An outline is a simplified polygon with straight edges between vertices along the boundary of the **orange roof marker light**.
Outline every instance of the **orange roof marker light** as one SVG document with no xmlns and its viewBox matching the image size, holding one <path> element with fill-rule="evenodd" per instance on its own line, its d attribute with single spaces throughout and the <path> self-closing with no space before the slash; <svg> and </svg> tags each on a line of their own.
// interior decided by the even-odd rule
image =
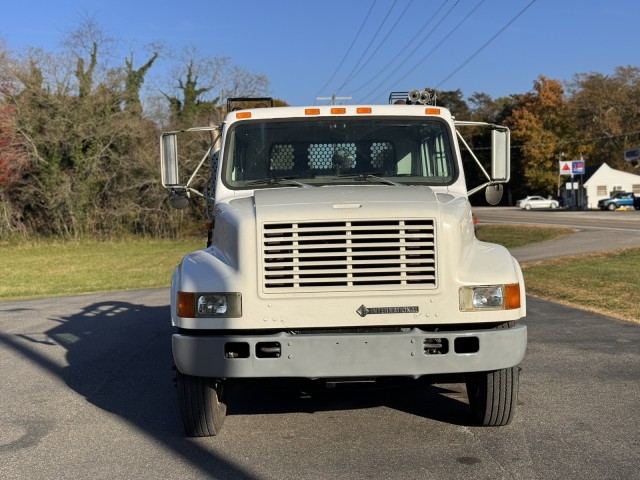
<svg viewBox="0 0 640 480">
<path fill-rule="evenodd" d="M 238 119 L 242 119 L 251 118 L 251 112 L 243 111 L 241 111 L 236 113 L 236 118 Z"/>
<path fill-rule="evenodd" d="M 441 113 L 441 109 L 440 108 L 436 108 L 428 107 L 426 108 L 425 109 L 425 114 L 430 115 L 438 115 Z"/>
<path fill-rule="evenodd" d="M 372 108 L 370 107 L 359 107 L 356 109 L 356 113 L 359 114 L 371 114 L 372 112 Z"/>
<path fill-rule="evenodd" d="M 320 115 L 320 109 L 318 108 L 309 108 L 305 109 L 305 115 Z"/>
<path fill-rule="evenodd" d="M 330 109 L 331 114 L 345 114 L 346 112 L 346 108 L 342 107 L 334 107 Z"/>
</svg>

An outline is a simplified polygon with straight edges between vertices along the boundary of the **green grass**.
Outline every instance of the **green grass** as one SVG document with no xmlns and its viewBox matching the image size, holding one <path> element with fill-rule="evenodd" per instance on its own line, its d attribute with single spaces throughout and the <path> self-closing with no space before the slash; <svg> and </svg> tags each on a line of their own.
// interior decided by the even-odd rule
<svg viewBox="0 0 640 480">
<path fill-rule="evenodd" d="M 508 248 L 514 248 L 544 241 L 557 239 L 570 234 L 575 231 L 565 227 L 547 227 L 524 225 L 515 225 L 479 224 L 477 230 L 476 237 L 483 241 L 500 244 Z"/>
<path fill-rule="evenodd" d="M 640 248 L 619 250 L 615 252 L 582 255 L 573 257 L 568 257 L 523 265 L 523 273 L 528 294 L 622 319 L 640 322 L 640 311 L 638 307 L 638 293 L 640 289 Z"/>
<path fill-rule="evenodd" d="M 527 294 L 617 318 L 640 322 L 640 311 L 637 305 L 637 298 L 640 288 L 640 249 L 627 249 L 613 252 L 581 255 L 548 260 L 522 265 Z M 495 225 L 479 225 L 477 235 L 480 240 L 501 244 L 509 248 L 513 248 L 542 241 L 555 239 L 572 233 L 571 229 L 566 228 L 527 226 L 517 225 L 509 226 Z"/>
<path fill-rule="evenodd" d="M 159 287 L 164 287 L 170 284 L 171 272 L 185 253 L 203 247 L 205 238 L 196 240 L 146 240 L 136 239 L 104 242 L 92 241 L 74 241 L 66 242 L 42 241 L 23 243 L 0 243 L 2 258 L 0 265 L 0 301 L 101 292 Z"/>
</svg>

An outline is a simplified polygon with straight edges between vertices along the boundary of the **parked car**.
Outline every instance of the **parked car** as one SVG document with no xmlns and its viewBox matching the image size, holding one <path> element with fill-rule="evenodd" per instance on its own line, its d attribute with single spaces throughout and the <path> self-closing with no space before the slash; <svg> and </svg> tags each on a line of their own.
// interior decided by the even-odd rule
<svg viewBox="0 0 640 480">
<path fill-rule="evenodd" d="M 529 196 L 516 202 L 516 206 L 522 209 L 528 210 L 536 208 L 549 208 L 554 209 L 559 207 L 559 202 L 551 198 L 545 198 L 541 196 Z"/>
<path fill-rule="evenodd" d="M 598 200 L 598 207 L 602 210 L 609 210 L 613 211 L 620 207 L 626 206 L 629 207 L 633 207 L 637 210 L 640 210 L 640 197 L 635 196 L 633 193 L 619 192 L 609 198 Z"/>
</svg>

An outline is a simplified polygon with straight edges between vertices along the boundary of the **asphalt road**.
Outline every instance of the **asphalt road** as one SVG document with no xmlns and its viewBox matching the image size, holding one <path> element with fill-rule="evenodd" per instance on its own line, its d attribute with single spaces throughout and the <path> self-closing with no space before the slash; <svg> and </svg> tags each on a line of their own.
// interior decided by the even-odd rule
<svg viewBox="0 0 640 480">
<path fill-rule="evenodd" d="M 336 391 L 317 397 L 286 390 L 247 389 L 234 399 L 222 434 L 216 438 L 190 439 L 183 436 L 172 380 L 168 302 L 168 291 L 164 289 L 0 303 L 0 479 L 159 479 L 223 478 L 234 479 L 423 479 L 427 478 L 524 479 L 640 479 L 640 326 L 530 298 L 528 308 L 529 347 L 522 365 L 519 407 L 512 425 L 500 428 L 470 427 L 464 387 L 460 384 L 428 386 L 410 385 L 371 391 Z"/>
<path fill-rule="evenodd" d="M 640 247 L 640 211 L 571 211 L 562 209 L 552 210 L 535 210 L 527 211 L 516 208 L 492 207 L 476 207 L 473 211 L 478 217 L 480 223 L 507 224 L 529 224 L 569 227 L 576 232 L 560 239 L 512 249 L 512 254 L 522 263 L 562 256 L 576 255 L 606 250 L 612 250 L 635 247 Z"/>
</svg>

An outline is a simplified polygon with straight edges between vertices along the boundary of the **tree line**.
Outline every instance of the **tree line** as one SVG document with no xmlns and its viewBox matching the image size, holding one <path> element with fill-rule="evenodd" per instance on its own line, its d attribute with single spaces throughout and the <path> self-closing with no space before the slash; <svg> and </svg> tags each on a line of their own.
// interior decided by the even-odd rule
<svg viewBox="0 0 640 480">
<path fill-rule="evenodd" d="M 81 237 L 86 236 L 111 237 L 124 234 L 174 236 L 185 229 L 200 228 L 202 216 L 198 209 L 177 212 L 167 206 L 166 195 L 159 178 L 159 135 L 164 130 L 219 123 L 224 114 L 221 98 L 236 96 L 263 96 L 270 90 L 268 78 L 232 64 L 229 58 L 203 56 L 193 47 L 172 57 L 162 45 L 152 45 L 140 61 L 133 54 L 121 61 L 114 61 L 109 53 L 110 41 L 90 19 L 65 37 L 63 51 L 55 54 L 32 48 L 15 54 L 0 43 L 0 238 L 17 234 L 27 236 Z M 174 59 L 174 67 L 167 74 L 170 78 L 156 89 L 156 94 L 143 98 L 143 84 L 161 56 Z"/>
<path fill-rule="evenodd" d="M 155 87 L 155 95 L 143 96 L 144 83 L 160 58 L 169 56 L 161 45 L 151 46 L 140 60 L 133 55 L 116 62 L 109 55 L 109 41 L 91 20 L 67 36 L 63 52 L 55 54 L 32 49 L 14 54 L 0 43 L 0 236 L 110 237 L 126 234 L 174 236 L 183 231 L 195 231 L 203 221 L 202 204 L 178 212 L 169 207 L 159 178 L 158 139 L 161 131 L 219 123 L 225 114 L 224 99 L 236 96 L 266 96 L 269 90 L 268 78 L 232 64 L 227 57 L 202 57 L 193 47 L 176 58 L 174 69 L 167 74 L 166 87 Z M 584 158 L 588 166 L 597 166 L 605 162 L 617 169 L 635 171 L 623 161 L 624 150 L 640 145 L 640 67 L 618 67 L 612 75 L 597 73 L 576 74 L 572 82 L 564 83 L 541 75 L 535 80 L 531 91 L 495 99 L 484 93 L 473 93 L 466 101 L 461 91 L 437 92 L 438 104 L 449 108 L 457 118 L 505 124 L 512 130 L 512 178 L 505 203 L 528 194 L 556 195 L 559 186 L 558 161 Z M 483 150 L 485 139 L 472 137 L 471 146 Z M 480 174 L 471 168 L 471 177 Z M 198 150 L 201 145 L 186 146 Z"/>
<path fill-rule="evenodd" d="M 637 166 L 624 161 L 624 151 L 640 145 L 640 67 L 617 67 L 613 74 L 587 73 L 576 74 L 571 82 L 563 82 L 541 75 L 534 80 L 532 91 L 494 99 L 483 93 L 475 93 L 465 102 L 461 91 L 439 93 L 439 104 L 449 107 L 456 117 L 507 125 L 511 130 L 511 180 L 507 186 L 508 195 L 503 201 L 513 205 L 518 198 L 532 194 L 557 196 L 562 182 L 567 181 L 567 177 L 559 178 L 559 161 L 584 159 L 587 169 L 595 169 L 604 163 L 616 169 L 638 174 Z M 483 147 L 483 140 L 475 138 L 470 145 Z"/>
</svg>

